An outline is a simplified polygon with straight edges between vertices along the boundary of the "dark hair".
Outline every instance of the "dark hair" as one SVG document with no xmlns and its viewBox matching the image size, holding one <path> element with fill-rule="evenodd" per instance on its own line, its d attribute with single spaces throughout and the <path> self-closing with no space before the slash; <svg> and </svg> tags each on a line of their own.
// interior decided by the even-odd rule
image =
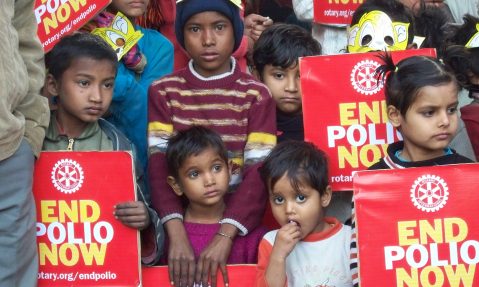
<svg viewBox="0 0 479 287">
<path fill-rule="evenodd" d="M 421 5 L 419 11 L 415 14 L 414 19 L 414 29 L 415 27 L 414 36 L 421 36 L 426 38 L 419 48 L 436 48 L 439 56 L 441 56 L 446 41 L 447 35 L 447 29 L 449 21 L 448 16 L 444 10 L 439 7 L 435 6 L 427 5 Z"/>
<path fill-rule="evenodd" d="M 208 148 L 213 148 L 224 161 L 228 164 L 228 152 L 220 136 L 212 130 L 201 126 L 193 126 L 187 129 L 179 131 L 168 140 L 168 145 L 166 151 L 166 158 L 169 174 L 178 179 L 178 171 L 188 157 L 193 155 L 197 155 Z"/>
<path fill-rule="evenodd" d="M 299 57 L 317 55 L 321 54 L 321 46 L 311 35 L 311 33 L 298 26 L 290 24 L 275 24 L 265 30 L 256 42 L 253 51 L 253 59 L 254 65 L 261 77 L 261 75 L 266 65 L 271 65 L 280 67 L 284 69 L 297 64 Z"/>
<path fill-rule="evenodd" d="M 413 15 L 410 9 L 408 8 L 398 0 L 366 0 L 356 9 L 353 15 L 351 22 L 351 26 L 358 24 L 360 20 L 363 15 L 372 11 L 378 10 L 383 12 L 389 16 L 393 22 L 398 22 L 409 23 L 408 32 L 408 44 L 412 43 L 413 39 L 414 31 L 414 24 Z"/>
<path fill-rule="evenodd" d="M 404 116 L 416 98 L 420 89 L 426 86 L 441 86 L 453 82 L 457 84 L 456 78 L 450 69 L 435 58 L 424 56 L 413 56 L 402 60 L 395 65 L 391 56 L 389 53 L 382 53 L 378 56 L 385 62 L 376 71 L 379 75 L 379 81 L 385 82 L 385 86 L 386 104 L 396 107 L 400 112 Z"/>
<path fill-rule="evenodd" d="M 448 31 L 448 42 L 451 44 L 460 45 L 465 46 L 474 34 L 477 33 L 476 24 L 479 24 L 479 18 L 473 16 L 469 14 L 465 14 L 463 17 L 464 23 L 458 26 L 456 25 L 450 25 Z"/>
<path fill-rule="evenodd" d="M 466 14 L 463 18 L 464 24 L 457 26 L 453 25 L 449 26 L 448 34 L 448 42 L 449 46 L 446 48 L 443 54 L 444 61 L 453 69 L 458 80 L 462 87 L 469 88 L 472 84 L 470 81 L 470 72 L 476 76 L 479 76 L 479 47 L 469 48 L 465 48 L 466 44 L 477 31 L 476 26 L 479 22 L 479 18 Z"/>
<path fill-rule="evenodd" d="M 63 74 L 70 66 L 74 60 L 81 58 L 88 58 L 96 60 L 106 60 L 111 62 L 116 71 L 118 59 L 112 47 L 109 46 L 101 37 L 88 33 L 77 33 L 63 37 L 54 47 L 50 52 L 45 55 L 45 61 L 48 73 L 52 74 L 55 79 L 60 79 Z"/>
<path fill-rule="evenodd" d="M 264 183 L 266 184 L 267 188 L 272 190 L 279 179 L 286 175 L 289 179 L 291 184 L 297 192 L 303 182 L 304 183 L 319 191 L 320 195 L 323 195 L 329 183 L 328 164 L 326 156 L 324 152 L 320 150 L 310 143 L 298 141 L 286 141 L 277 145 L 266 158 L 260 170 L 260 174 Z"/>
</svg>

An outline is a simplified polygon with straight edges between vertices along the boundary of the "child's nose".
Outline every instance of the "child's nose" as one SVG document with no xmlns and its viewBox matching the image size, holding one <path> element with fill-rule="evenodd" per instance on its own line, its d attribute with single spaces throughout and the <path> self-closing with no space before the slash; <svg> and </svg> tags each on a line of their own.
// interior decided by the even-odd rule
<svg viewBox="0 0 479 287">
<path fill-rule="evenodd" d="M 210 29 L 205 29 L 202 36 L 203 36 L 203 45 L 206 46 L 210 46 L 215 44 L 215 39 L 214 32 Z"/>
<path fill-rule="evenodd" d="M 214 175 L 210 172 L 206 173 L 205 172 L 204 182 L 205 186 L 210 186 L 215 184 L 215 179 Z"/>
<path fill-rule="evenodd" d="M 295 212 L 295 206 L 294 202 L 288 201 L 287 200 L 285 204 L 286 208 L 286 214 L 294 214 Z"/>
<path fill-rule="evenodd" d="M 101 102 L 102 94 L 101 96 L 102 90 L 101 92 L 101 87 L 97 87 L 99 88 L 92 88 L 90 92 L 90 96 L 89 97 L 90 101 L 97 102 Z"/>
<path fill-rule="evenodd" d="M 445 112 L 441 112 L 440 117 L 440 123 L 439 121 L 440 126 L 449 126 L 450 122 L 451 118 L 450 120 L 451 115 L 448 114 L 446 110 Z"/>
<path fill-rule="evenodd" d="M 298 84 L 299 80 L 295 77 L 288 77 L 287 80 L 287 82 L 285 90 L 289 92 L 297 92 L 298 90 Z"/>
</svg>

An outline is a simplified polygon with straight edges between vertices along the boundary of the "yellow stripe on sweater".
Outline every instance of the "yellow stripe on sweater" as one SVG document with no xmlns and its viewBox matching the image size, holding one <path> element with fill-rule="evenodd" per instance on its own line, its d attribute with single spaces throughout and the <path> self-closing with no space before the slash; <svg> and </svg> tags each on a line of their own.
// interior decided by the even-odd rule
<svg viewBox="0 0 479 287">
<path fill-rule="evenodd" d="M 170 133 L 174 132 L 173 131 L 173 125 L 171 124 L 167 124 L 157 121 L 153 121 L 155 122 L 150 122 L 148 125 L 148 130 L 149 132 L 158 131 L 164 131 Z"/>
<path fill-rule="evenodd" d="M 249 134 L 247 140 L 248 143 L 262 143 L 270 145 L 275 145 L 276 143 L 276 136 L 269 133 L 267 133 L 253 132 Z"/>
</svg>

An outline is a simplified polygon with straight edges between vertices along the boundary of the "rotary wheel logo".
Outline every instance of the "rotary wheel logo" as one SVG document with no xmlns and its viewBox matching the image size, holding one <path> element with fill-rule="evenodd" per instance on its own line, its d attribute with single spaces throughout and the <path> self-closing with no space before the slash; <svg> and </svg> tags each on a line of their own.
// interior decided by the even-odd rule
<svg viewBox="0 0 479 287">
<path fill-rule="evenodd" d="M 69 159 L 62 159 L 56 163 L 52 171 L 51 176 L 52 182 L 57 190 L 64 193 L 69 194 L 73 193 L 79 190 L 82 185 L 84 178 L 83 171 L 81 167 L 76 161 Z"/>
<path fill-rule="evenodd" d="M 376 69 L 381 65 L 375 61 L 369 60 L 361 61 L 355 65 L 351 73 L 351 82 L 354 89 L 358 92 L 364 95 L 371 95 L 375 94 L 382 89 L 384 83 L 378 81 L 378 77 L 376 74 Z"/>
<path fill-rule="evenodd" d="M 414 205 L 419 209 L 423 211 L 430 212 L 435 212 L 444 207 L 448 199 L 449 194 L 447 184 L 441 177 L 433 175 L 424 175 L 416 179 L 410 191 L 411 193 L 411 199 Z"/>
</svg>

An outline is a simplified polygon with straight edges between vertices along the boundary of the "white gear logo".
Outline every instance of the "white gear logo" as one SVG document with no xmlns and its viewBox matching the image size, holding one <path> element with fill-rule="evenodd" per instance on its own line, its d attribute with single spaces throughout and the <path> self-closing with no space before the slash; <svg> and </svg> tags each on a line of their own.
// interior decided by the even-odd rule
<svg viewBox="0 0 479 287">
<path fill-rule="evenodd" d="M 64 193 L 69 194 L 73 193 L 77 191 L 81 188 L 84 178 L 84 174 L 82 168 L 76 161 L 69 159 L 62 159 L 56 163 L 52 171 L 51 176 L 52 182 L 57 190 Z"/>
<path fill-rule="evenodd" d="M 430 212 L 435 212 L 444 207 L 448 199 L 449 194 L 448 187 L 446 183 L 441 177 L 433 175 L 428 174 L 417 178 L 411 188 L 410 193 L 411 199 L 414 205 L 419 209 L 423 211 Z"/>
<path fill-rule="evenodd" d="M 378 81 L 378 75 L 376 74 L 376 70 L 380 65 L 379 63 L 371 60 L 365 60 L 361 61 L 355 65 L 351 73 L 351 82 L 354 89 L 358 92 L 364 95 L 371 95 L 375 94 L 380 91 L 383 87 L 382 81 Z"/>
</svg>

